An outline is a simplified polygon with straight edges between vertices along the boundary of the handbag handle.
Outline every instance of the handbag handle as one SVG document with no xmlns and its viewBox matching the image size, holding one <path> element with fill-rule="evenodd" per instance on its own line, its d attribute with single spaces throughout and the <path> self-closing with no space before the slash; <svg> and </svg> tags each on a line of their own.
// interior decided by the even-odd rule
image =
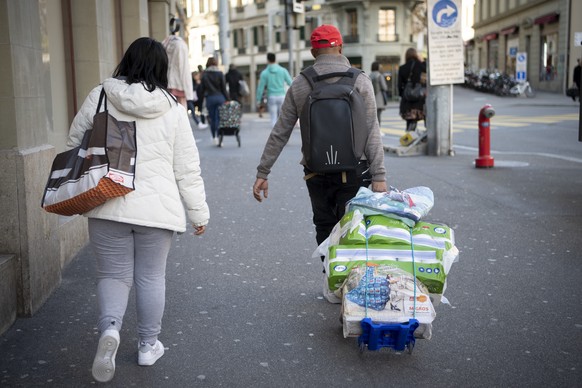
<svg viewBox="0 0 582 388">
<path fill-rule="evenodd" d="M 99 113 L 101 106 L 102 102 L 104 102 L 104 111 L 107 112 L 107 97 L 104 88 L 102 88 L 99 99 L 96 111 L 96 114 Z"/>
</svg>

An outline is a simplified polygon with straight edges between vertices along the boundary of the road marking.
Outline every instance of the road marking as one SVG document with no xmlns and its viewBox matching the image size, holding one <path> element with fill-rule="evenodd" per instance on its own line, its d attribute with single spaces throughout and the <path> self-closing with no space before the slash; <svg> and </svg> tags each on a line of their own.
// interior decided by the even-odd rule
<svg viewBox="0 0 582 388">
<path fill-rule="evenodd" d="M 578 158 L 569 157 L 561 155 L 548 153 L 526 152 L 501 151 L 493 151 L 492 149 L 491 154 L 509 155 L 530 156 L 538 156 L 551 158 L 578 163 L 582 163 L 582 159 Z M 453 148 L 463 149 L 465 150 L 472 151 L 478 153 L 479 149 L 475 147 L 464 146 L 460 145 L 454 145 Z"/>
<path fill-rule="evenodd" d="M 520 128 L 536 124 L 557 124 L 566 121 L 578 121 L 580 116 L 576 113 L 570 114 L 523 117 L 507 116 L 509 115 L 494 116 L 491 120 L 491 129 L 514 128 Z M 453 114 L 453 133 L 459 133 L 465 130 L 473 130 L 478 131 L 478 117 L 465 114 Z M 398 117 L 392 117 L 388 118 L 384 118 L 380 129 L 382 133 L 402 136 L 404 134 L 406 125 L 405 121 Z M 423 125 L 420 121 L 418 125 Z"/>
</svg>

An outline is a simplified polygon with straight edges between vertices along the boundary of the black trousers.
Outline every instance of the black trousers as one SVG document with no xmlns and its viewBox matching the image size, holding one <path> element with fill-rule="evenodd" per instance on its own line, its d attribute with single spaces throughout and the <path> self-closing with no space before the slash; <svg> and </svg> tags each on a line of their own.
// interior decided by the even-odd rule
<svg viewBox="0 0 582 388">
<path fill-rule="evenodd" d="M 313 222 L 315 226 L 317 245 L 321 244 L 329 235 L 335 225 L 342 218 L 345 213 L 345 206 L 347 202 L 355 196 L 360 187 L 368 187 L 371 183 L 371 177 L 368 166 L 367 161 L 362 161 L 355 171 L 350 171 L 345 173 L 345 180 L 342 173 L 324 174 L 317 174 L 306 180 L 306 182 L 311 202 L 313 213 Z M 313 173 L 306 166 L 304 170 L 306 177 Z"/>
</svg>

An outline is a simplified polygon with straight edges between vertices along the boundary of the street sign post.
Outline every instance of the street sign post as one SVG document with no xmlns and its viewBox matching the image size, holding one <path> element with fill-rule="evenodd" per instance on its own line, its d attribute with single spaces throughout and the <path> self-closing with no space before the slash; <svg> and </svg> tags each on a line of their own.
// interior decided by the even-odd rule
<svg viewBox="0 0 582 388">
<path fill-rule="evenodd" d="M 428 50 L 430 82 L 430 86 L 460 83 L 464 83 L 464 43 L 462 38 L 461 11 L 461 0 L 428 0 Z"/>
<path fill-rule="evenodd" d="M 454 155 L 452 136 L 453 132 L 452 112 L 453 102 L 452 84 L 464 82 L 464 44 L 462 36 L 461 11 L 461 0 L 428 0 L 428 67 L 429 91 L 426 101 L 426 115 L 428 146 L 428 154 L 437 156 L 443 154 Z"/>
<path fill-rule="evenodd" d="M 518 52 L 516 56 L 516 80 L 521 83 L 525 82 L 527 79 L 527 52 Z"/>
</svg>

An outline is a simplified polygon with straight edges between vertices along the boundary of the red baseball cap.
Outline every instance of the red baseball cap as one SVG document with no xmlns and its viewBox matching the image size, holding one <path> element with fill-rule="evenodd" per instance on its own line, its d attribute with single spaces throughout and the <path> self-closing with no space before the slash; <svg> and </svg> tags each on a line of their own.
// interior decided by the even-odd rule
<svg viewBox="0 0 582 388">
<path fill-rule="evenodd" d="M 341 33 L 339 31 L 335 26 L 329 25 L 322 25 L 313 30 L 311 37 L 311 44 L 312 48 L 316 49 L 323 48 L 335 47 L 339 46 L 343 44 Z"/>
</svg>

